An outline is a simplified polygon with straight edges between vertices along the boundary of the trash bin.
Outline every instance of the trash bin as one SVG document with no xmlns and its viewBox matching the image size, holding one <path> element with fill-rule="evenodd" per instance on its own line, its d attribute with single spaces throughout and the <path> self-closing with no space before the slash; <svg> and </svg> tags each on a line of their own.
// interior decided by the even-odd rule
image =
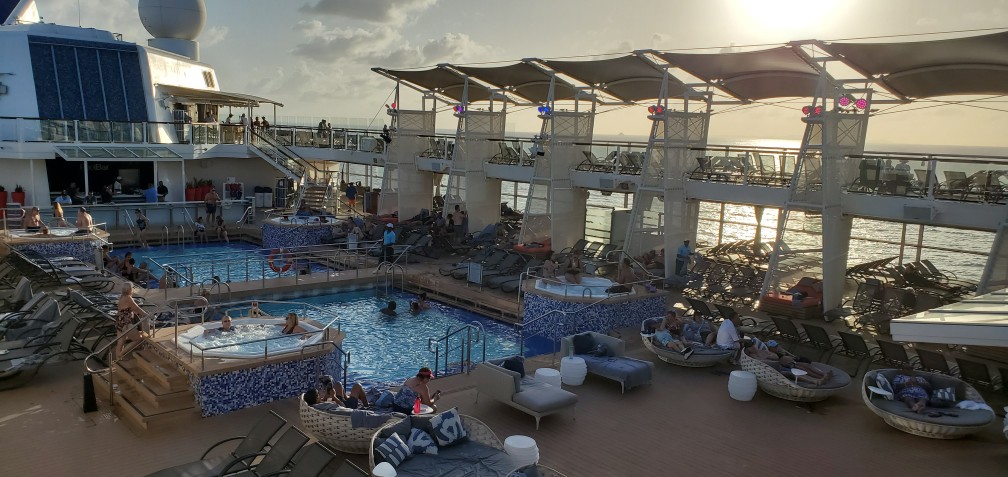
<svg viewBox="0 0 1008 477">
<path fill-rule="evenodd" d="M 367 213 L 376 214 L 378 213 L 378 207 L 380 194 L 380 190 L 374 190 L 369 192 L 365 193 L 365 210 Z"/>
</svg>

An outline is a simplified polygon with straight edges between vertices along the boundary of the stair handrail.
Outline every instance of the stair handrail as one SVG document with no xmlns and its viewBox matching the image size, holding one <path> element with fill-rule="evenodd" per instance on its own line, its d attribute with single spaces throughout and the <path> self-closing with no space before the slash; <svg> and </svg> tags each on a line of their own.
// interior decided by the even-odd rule
<svg viewBox="0 0 1008 477">
<path fill-rule="evenodd" d="M 546 312 L 530 320 L 524 320 L 514 325 L 517 330 L 519 342 L 520 355 L 524 355 L 525 328 L 530 325 L 535 323 L 549 316 L 557 314 L 563 315 L 563 319 L 557 322 L 554 331 L 557 331 L 562 325 L 566 325 L 565 321 L 570 314 L 579 314 L 587 309 L 613 298 L 614 297 L 610 295 L 594 301 L 574 310 L 569 311 L 560 309 L 554 309 Z M 554 357 L 558 349 L 557 345 L 559 341 L 554 346 Z"/>
<path fill-rule="evenodd" d="M 84 358 L 85 371 L 91 376 L 108 370 L 109 405 L 110 409 L 114 407 L 114 393 L 115 389 L 114 376 L 114 370 L 115 364 L 121 361 L 128 354 L 143 344 L 143 340 L 135 344 L 128 350 L 124 350 L 123 356 L 111 358 L 105 368 L 99 369 L 92 368 L 90 364 L 90 360 L 96 360 L 103 353 L 108 352 L 110 356 L 114 356 L 110 349 L 113 345 L 117 345 L 120 340 L 132 331 L 146 325 L 150 330 L 151 318 L 155 313 L 149 312 L 148 314 L 123 330 L 122 332 L 117 332 L 116 337 L 104 346 L 93 352 Z"/>
<path fill-rule="evenodd" d="M 246 219 L 250 217 L 254 217 L 254 206 L 248 206 L 245 210 L 242 215 L 236 223 L 238 229 L 241 229 L 244 224 L 246 223 Z"/>
<path fill-rule="evenodd" d="M 170 238 L 170 233 L 168 225 L 164 225 L 163 228 L 163 239 L 162 244 L 168 247 Z"/>
<path fill-rule="evenodd" d="M 201 323 L 205 320 L 205 312 L 209 306 L 209 302 L 206 297 L 199 295 L 190 295 L 192 296 L 175 298 L 168 301 L 168 305 L 173 308 L 174 330 L 174 336 L 173 341 L 176 349 L 178 349 L 178 330 L 182 307 L 180 307 L 181 302 L 193 303 L 197 304 L 187 308 L 194 309 L 200 307 L 202 308 L 202 313 L 200 313 Z"/>
<path fill-rule="evenodd" d="M 440 367 L 441 343 L 444 342 L 445 374 L 448 370 L 448 361 L 450 353 L 457 349 L 462 351 L 462 359 L 463 367 L 467 373 L 471 371 L 472 359 L 472 345 L 474 341 L 472 333 L 475 329 L 476 333 L 475 342 L 483 341 L 483 357 L 482 361 L 486 361 L 486 355 L 485 330 L 482 324 L 476 321 L 464 324 L 453 331 L 450 326 L 446 331 L 445 335 L 437 338 L 428 338 L 428 350 L 435 355 L 435 359 L 434 376 L 437 377 Z M 449 342 L 451 338 L 463 332 L 464 330 L 467 334 L 458 347 L 452 348 Z"/>
</svg>

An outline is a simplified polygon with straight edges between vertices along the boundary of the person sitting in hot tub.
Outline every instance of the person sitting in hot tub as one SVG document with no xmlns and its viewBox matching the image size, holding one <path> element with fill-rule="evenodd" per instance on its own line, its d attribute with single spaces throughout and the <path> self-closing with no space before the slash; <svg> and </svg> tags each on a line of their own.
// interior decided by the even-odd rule
<svg viewBox="0 0 1008 477">
<path fill-rule="evenodd" d="M 299 320 L 297 314 L 293 312 L 289 312 L 286 317 L 285 323 L 283 326 L 282 334 L 288 334 L 303 333 L 307 331 L 299 325 Z"/>
<path fill-rule="evenodd" d="M 295 216 L 300 217 L 306 217 L 311 215 L 311 212 L 306 203 L 302 201 L 300 204 Z"/>
<path fill-rule="evenodd" d="M 563 267 L 565 279 L 570 283 L 580 284 L 582 275 L 584 270 L 584 265 L 582 259 L 582 251 L 576 248 L 567 259 L 565 264 Z"/>
<path fill-rule="evenodd" d="M 557 271 L 558 265 L 556 261 L 554 252 L 550 252 L 547 259 L 543 262 L 542 267 L 543 278 L 555 278 L 557 275 Z"/>
<path fill-rule="evenodd" d="M 221 324 L 219 328 L 213 329 L 208 329 L 204 330 L 204 335 L 216 334 L 220 334 L 233 332 L 236 330 L 232 326 L 232 317 L 225 315 L 221 319 Z"/>
<path fill-rule="evenodd" d="M 263 314 L 260 308 L 259 307 L 258 301 L 252 301 L 251 307 L 248 314 L 251 317 L 261 317 Z"/>
<path fill-rule="evenodd" d="M 23 223 L 25 231 L 30 232 L 37 232 L 41 229 L 42 223 L 40 216 L 40 212 L 38 207 L 34 207 L 25 215 Z"/>
</svg>

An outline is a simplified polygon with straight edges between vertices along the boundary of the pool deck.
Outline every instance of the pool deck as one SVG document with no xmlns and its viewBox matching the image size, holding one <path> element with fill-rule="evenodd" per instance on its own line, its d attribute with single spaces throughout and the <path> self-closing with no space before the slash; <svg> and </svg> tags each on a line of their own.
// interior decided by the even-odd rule
<svg viewBox="0 0 1008 477">
<path fill-rule="evenodd" d="M 678 367 L 659 361 L 643 347 L 635 329 L 618 329 L 611 333 L 625 338 L 629 356 L 656 362 L 653 383 L 621 394 L 617 383 L 591 375 L 582 387 L 563 386 L 579 396 L 576 417 L 569 411 L 545 417 L 538 431 L 533 418 L 482 395 L 477 404 L 474 380 L 465 374 L 436 379 L 430 387 L 444 391 L 440 409 L 454 407 L 487 423 L 501 439 L 514 434 L 530 435 L 539 443 L 541 462 L 571 476 L 718 475 L 932 475 L 1003 475 L 1008 467 L 1008 444 L 1001 432 L 1001 418 L 974 435 L 954 442 L 916 437 L 891 428 L 866 408 L 860 397 L 861 376 L 845 391 L 809 409 L 758 392 L 753 402 L 731 401 L 726 390 L 730 365 L 696 369 Z M 225 438 L 244 434 L 265 413 L 272 409 L 299 428 L 298 404 L 294 398 L 204 419 L 194 413 L 138 435 L 111 412 L 100 394 L 98 412 L 83 414 L 82 363 L 48 363 L 29 385 L 3 392 L 0 401 L 0 442 L 4 447 L 4 475 L 134 476 L 196 459 L 211 444 Z M 432 298 L 510 321 L 521 315 L 516 294 L 476 287 L 438 273 L 437 266 L 458 260 L 458 256 L 409 264 L 407 288 L 428 291 Z M 233 297 L 315 288 L 336 288 L 381 283 L 373 268 L 331 274 L 230 284 Z M 189 296 L 189 289 L 139 291 L 151 303 L 164 303 L 167 298 Z M 557 367 L 551 354 L 527 360 L 527 372 L 543 366 Z M 367 469 L 367 456 L 338 454 L 360 465 Z M 667 302 L 678 301 L 678 294 L 668 293 Z M 837 321 L 826 327 L 842 328 Z"/>
<path fill-rule="evenodd" d="M 727 396 L 727 364 L 713 369 L 687 369 L 657 361 L 653 383 L 621 394 L 615 382 L 592 376 L 580 387 L 563 386 L 580 396 L 575 420 L 570 410 L 544 418 L 538 431 L 533 418 L 484 396 L 476 404 L 474 382 L 464 374 L 435 380 L 431 386 L 444 391 L 441 408 L 454 407 L 487 423 L 502 438 L 516 434 L 532 436 L 540 446 L 541 462 L 572 476 L 719 475 L 951 475 L 1000 476 L 1008 466 L 1008 444 L 1000 432 L 1000 418 L 979 433 L 962 440 L 948 441 L 920 438 L 893 429 L 869 411 L 861 401 L 857 384 L 809 410 L 759 392 L 752 402 L 733 401 Z M 198 458 L 209 445 L 227 437 L 243 434 L 270 409 L 300 428 L 297 400 L 289 399 L 210 418 L 191 417 L 164 428 L 137 435 L 111 414 L 101 400 L 99 412 L 83 414 L 80 362 L 48 365 L 28 386 L 5 392 L 0 400 L 0 439 L 4 446 L 4 475 L 136 476 Z M 619 330 L 627 340 L 630 356 L 652 360 L 633 330 Z M 529 359 L 528 368 L 550 366 L 551 356 Z M 366 456 L 340 454 L 366 468 Z"/>
</svg>

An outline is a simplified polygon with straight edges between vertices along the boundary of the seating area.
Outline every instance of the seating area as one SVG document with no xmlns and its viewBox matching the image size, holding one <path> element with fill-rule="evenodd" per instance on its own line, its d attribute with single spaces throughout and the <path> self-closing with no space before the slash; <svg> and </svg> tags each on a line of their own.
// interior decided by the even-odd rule
<svg viewBox="0 0 1008 477">
<path fill-rule="evenodd" d="M 625 356 L 626 346 L 623 340 L 596 332 L 587 332 L 582 334 L 564 337 L 561 341 L 560 356 L 577 356 L 585 361 L 588 374 L 592 374 L 616 381 L 621 384 L 621 392 L 625 392 L 629 389 L 646 384 L 650 384 L 654 366 L 653 362 L 636 359 Z"/>
<path fill-rule="evenodd" d="M 901 371 L 896 369 L 881 369 L 865 373 L 862 389 L 862 398 L 869 409 L 891 426 L 904 432 L 919 436 L 938 439 L 958 439 L 980 431 L 994 420 L 995 414 L 986 403 L 981 395 L 971 386 L 962 380 L 941 374 L 917 371 L 913 374 L 926 379 L 932 392 L 927 407 L 921 412 L 914 412 L 907 403 L 895 398 L 891 384 Z M 938 398 L 938 391 L 942 391 L 948 399 Z"/>
<path fill-rule="evenodd" d="M 520 355 L 503 359 L 487 361 L 476 366 L 471 374 L 476 381 L 477 402 L 480 394 L 485 394 L 498 401 L 532 416 L 536 419 L 536 428 L 538 429 L 542 417 L 570 409 L 573 416 L 576 411 L 577 395 L 547 383 L 537 380 L 525 372 L 524 359 Z"/>
</svg>

